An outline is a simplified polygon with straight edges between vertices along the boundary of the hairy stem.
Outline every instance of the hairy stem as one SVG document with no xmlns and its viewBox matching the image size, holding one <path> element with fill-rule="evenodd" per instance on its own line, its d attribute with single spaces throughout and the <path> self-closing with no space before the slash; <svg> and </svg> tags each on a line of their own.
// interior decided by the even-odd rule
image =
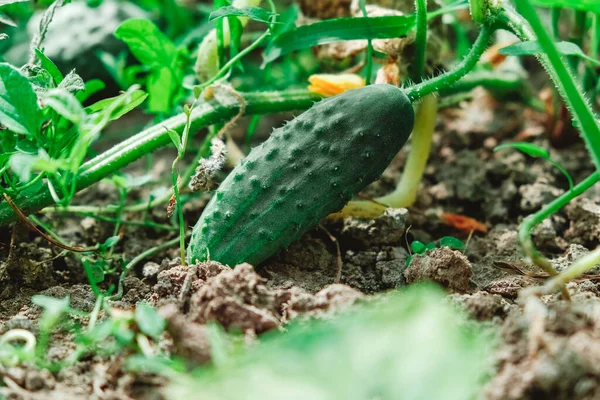
<svg viewBox="0 0 600 400">
<path fill-rule="evenodd" d="M 432 79 L 423 82 L 407 89 L 406 93 L 410 100 L 414 102 L 428 95 L 439 91 L 444 88 L 449 87 L 458 81 L 474 68 L 480 58 L 487 48 L 489 43 L 496 28 L 493 26 L 483 26 L 475 43 L 468 55 L 465 58 L 456 68 L 449 72 Z"/>
<path fill-rule="evenodd" d="M 415 67 L 415 72 L 413 78 L 416 82 L 420 82 L 423 78 L 425 71 L 427 43 L 427 32 L 428 28 L 427 9 L 427 0 L 415 0 L 416 14 L 416 33 L 415 44 L 416 48 Z"/>
</svg>

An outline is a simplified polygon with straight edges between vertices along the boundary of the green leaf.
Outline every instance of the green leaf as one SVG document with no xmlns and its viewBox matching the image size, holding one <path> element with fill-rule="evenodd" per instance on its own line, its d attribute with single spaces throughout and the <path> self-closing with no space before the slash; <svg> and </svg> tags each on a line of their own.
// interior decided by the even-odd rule
<svg viewBox="0 0 600 400">
<path fill-rule="evenodd" d="M 119 118 L 123 115 L 129 112 L 141 104 L 148 96 L 143 90 L 136 90 L 135 91 L 124 93 L 118 96 L 101 100 L 86 108 L 86 112 L 91 113 L 97 113 L 109 108 L 118 103 L 124 103 L 117 107 L 111 113 L 110 120 L 115 120 Z M 127 98 L 127 102 L 123 102 Z"/>
<path fill-rule="evenodd" d="M 179 154 L 181 151 L 181 139 L 179 133 L 172 129 L 167 128 L 165 127 L 173 144 L 174 144 Z"/>
<path fill-rule="evenodd" d="M 53 89 L 44 94 L 44 103 L 55 110 L 59 114 L 77 125 L 81 123 L 86 114 L 80 103 L 75 96 L 64 89 Z"/>
<path fill-rule="evenodd" d="M 64 89 L 68 90 L 70 92 L 75 92 L 85 90 L 85 84 L 82 78 L 73 70 L 65 76 L 63 80 L 58 87 Z"/>
<path fill-rule="evenodd" d="M 35 51 L 36 54 L 41 63 L 42 68 L 49 72 L 53 79 L 55 84 L 57 86 L 61 83 L 64 78 L 64 76 L 55 64 L 40 50 L 36 48 Z"/>
<path fill-rule="evenodd" d="M 30 0 L 0 0 L 0 7 L 4 7 L 3 6 L 12 4 L 24 2 L 28 2 Z"/>
<path fill-rule="evenodd" d="M 56 315 L 60 315 L 65 312 L 69 309 L 70 300 L 68 296 L 62 299 L 59 299 L 52 297 L 40 295 L 34 295 L 32 298 L 32 303 L 44 309 L 46 313 L 56 316 Z"/>
<path fill-rule="evenodd" d="M 31 181 L 31 173 L 33 165 L 37 159 L 37 156 L 35 155 L 21 153 L 17 153 L 10 156 L 9 165 L 11 169 L 19 178 L 20 182 L 25 183 Z"/>
<path fill-rule="evenodd" d="M 221 18 L 231 16 L 242 17 L 246 17 L 256 21 L 266 23 L 270 23 L 271 18 L 274 14 L 271 12 L 259 7 L 247 7 L 239 8 L 231 6 L 226 6 L 218 9 L 210 14 L 209 21 L 210 22 L 214 21 Z"/>
<path fill-rule="evenodd" d="M 166 321 L 159 315 L 156 309 L 143 302 L 141 302 L 136 304 L 135 316 L 138 326 L 143 333 L 155 339 L 161 335 L 166 325 Z"/>
<path fill-rule="evenodd" d="M 117 236 L 112 236 L 106 239 L 105 243 L 104 241 L 104 245 L 106 248 L 110 248 L 115 246 L 120 240 L 120 236 L 116 235 Z"/>
<path fill-rule="evenodd" d="M 4 14 L 0 13 L 0 23 L 10 26 L 15 27 L 17 27 L 17 23 L 13 21 L 13 20 Z M 7 37 L 8 37 L 8 35 L 4 34 L 1 34 Z"/>
<path fill-rule="evenodd" d="M 534 144 L 523 142 L 516 142 L 514 143 L 510 143 L 499 145 L 494 148 L 494 152 L 506 149 L 516 149 L 532 157 L 545 159 L 550 161 L 550 156 L 548 150 L 540 146 Z"/>
<path fill-rule="evenodd" d="M 600 2 L 597 0 L 535 0 L 532 2 L 536 5 L 546 7 L 552 7 L 571 8 L 583 11 L 587 11 L 595 13 L 600 13 Z"/>
<path fill-rule="evenodd" d="M 116 37 L 124 41 L 129 47 L 133 55 L 143 64 L 149 66 L 160 66 L 171 65 L 176 61 L 177 53 L 176 47 L 158 28 L 155 24 L 146 19 L 129 19 L 122 23 L 117 29 L 115 33 Z"/>
<path fill-rule="evenodd" d="M 230 31 L 230 43 L 229 47 L 230 51 L 230 59 L 232 59 L 240 52 L 241 46 L 241 42 L 243 31 L 243 25 L 237 17 L 227 17 Z M 241 61 L 233 65 L 243 71 L 243 65 Z"/>
<path fill-rule="evenodd" d="M 153 70 L 149 75 L 147 81 L 147 88 L 149 95 L 148 110 L 153 113 L 165 113 L 170 110 L 173 100 L 173 88 L 176 80 L 170 68 L 166 67 L 161 67 Z"/>
<path fill-rule="evenodd" d="M 65 166 L 64 163 L 58 160 L 50 159 L 46 153 L 40 150 L 38 154 L 15 153 L 10 156 L 9 163 L 11 170 L 19 176 L 20 182 L 25 183 L 29 182 L 31 179 L 31 175 L 32 171 L 43 171 L 49 173 L 54 173 Z"/>
<path fill-rule="evenodd" d="M 425 244 L 419 241 L 413 241 L 411 244 L 411 248 L 414 254 L 423 254 L 426 250 Z"/>
<path fill-rule="evenodd" d="M 39 132 L 41 124 L 41 117 L 36 95 L 29 80 L 16 69 L 7 63 L 0 63 L 0 123 L 15 133 L 26 134 L 36 136 Z"/>
<path fill-rule="evenodd" d="M 342 18 L 326 20 L 307 25 L 301 26 L 293 30 L 283 33 L 275 38 L 266 49 L 264 59 L 265 64 L 273 61 L 282 56 L 291 52 L 310 47 L 325 44 L 348 40 L 366 39 L 382 39 L 402 37 L 409 33 L 415 25 L 415 18 L 413 14 L 408 16 L 390 16 L 366 18 Z"/>
<path fill-rule="evenodd" d="M 503 55 L 512 56 L 535 55 L 544 54 L 542 47 L 538 41 L 526 41 L 505 47 L 499 50 L 499 53 Z M 600 66 L 600 61 L 586 55 L 580 47 L 576 44 L 571 42 L 562 41 L 555 43 L 556 47 L 560 54 L 567 56 L 576 56 L 588 61 L 596 66 Z"/>
<path fill-rule="evenodd" d="M 464 242 L 454 237 L 450 236 L 446 236 L 442 238 L 441 238 L 439 242 L 440 247 L 448 247 L 452 249 L 459 250 L 464 250 L 466 246 Z"/>
<path fill-rule="evenodd" d="M 87 271 L 89 271 L 89 276 L 93 281 L 95 283 L 102 283 L 105 279 L 105 267 L 107 267 L 107 262 L 102 259 L 98 260 L 94 260 L 88 257 L 82 258 L 82 262 Z"/>
</svg>

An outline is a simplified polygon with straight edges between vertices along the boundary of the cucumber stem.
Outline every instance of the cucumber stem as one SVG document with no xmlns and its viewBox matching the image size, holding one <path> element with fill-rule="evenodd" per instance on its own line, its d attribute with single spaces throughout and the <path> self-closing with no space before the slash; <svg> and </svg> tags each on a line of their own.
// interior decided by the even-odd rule
<svg viewBox="0 0 600 400">
<path fill-rule="evenodd" d="M 385 205 L 396 208 L 411 206 L 415 202 L 420 184 L 430 153 L 433 136 L 435 129 L 438 106 L 438 100 L 435 94 L 425 96 L 419 105 L 416 113 L 415 124 L 412 136 L 411 150 L 408 158 L 401 178 L 395 190 L 387 195 L 376 199 L 376 201 Z"/>
<path fill-rule="evenodd" d="M 474 45 L 469 53 L 456 68 L 451 71 L 406 89 L 406 94 L 413 103 L 424 97 L 440 90 L 451 86 L 458 81 L 473 69 L 487 48 L 492 36 L 496 29 L 496 26 L 483 26 Z"/>
</svg>

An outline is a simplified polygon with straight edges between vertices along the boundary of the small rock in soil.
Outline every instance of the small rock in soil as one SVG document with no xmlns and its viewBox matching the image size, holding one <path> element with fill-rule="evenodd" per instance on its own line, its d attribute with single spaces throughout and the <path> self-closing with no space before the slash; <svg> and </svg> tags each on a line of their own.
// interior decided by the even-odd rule
<svg viewBox="0 0 600 400">
<path fill-rule="evenodd" d="M 414 255 L 409 266 L 404 272 L 407 283 L 423 281 L 436 281 L 446 288 L 460 292 L 467 292 L 470 287 L 470 281 L 472 274 L 472 267 L 466 256 L 459 252 L 446 247 L 442 247 L 429 251 L 425 254 L 421 255 Z"/>
</svg>

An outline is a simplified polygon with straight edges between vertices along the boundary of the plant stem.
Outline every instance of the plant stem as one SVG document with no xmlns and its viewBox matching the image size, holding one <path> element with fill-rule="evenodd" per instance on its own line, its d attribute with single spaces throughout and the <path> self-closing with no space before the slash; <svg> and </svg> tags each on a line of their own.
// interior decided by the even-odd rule
<svg viewBox="0 0 600 400">
<path fill-rule="evenodd" d="M 464 60 L 453 70 L 449 72 L 406 89 L 406 93 L 410 100 L 414 102 L 429 94 L 437 92 L 441 89 L 448 87 L 452 85 L 463 77 L 474 68 L 482 55 L 487 48 L 493 33 L 497 29 L 493 26 L 483 26 L 475 43 L 471 50 Z"/>
<path fill-rule="evenodd" d="M 143 131 L 120 143 L 98 156 L 83 164 L 78 171 L 77 187 L 78 191 L 88 187 L 145 155 L 172 142 L 165 127 L 180 132 L 184 129 L 187 117 L 182 113 L 157 125 Z M 272 113 L 306 109 L 321 98 L 304 90 L 279 92 L 259 92 L 242 94 L 246 102 L 246 114 L 255 114 Z M 240 105 L 236 103 L 224 105 L 214 101 L 200 103 L 191 113 L 191 132 L 195 132 L 207 126 L 228 120 L 238 114 Z M 19 208 L 26 214 L 30 214 L 53 204 L 52 196 L 46 187 L 33 196 L 19 195 L 13 199 Z M 0 227 L 15 220 L 16 216 L 8 205 L 4 201 L 0 205 Z"/>
<path fill-rule="evenodd" d="M 538 40 L 545 54 L 539 56 L 540 61 L 546 69 L 573 116 L 575 123 L 581 132 L 596 169 L 600 169 L 600 127 L 597 123 L 594 114 L 585 99 L 563 59 L 557 50 L 553 41 L 544 28 L 537 14 L 528 0 L 519 0 L 516 4 L 519 11 L 523 16 L 518 15 L 511 10 L 505 9 L 499 14 L 497 22 L 503 24 L 504 28 L 512 32 L 523 41 Z M 534 32 L 527 29 L 530 25 Z"/>
<path fill-rule="evenodd" d="M 582 49 L 583 45 L 585 28 L 587 18 L 587 14 L 585 11 L 575 10 L 573 17 L 573 25 L 571 31 L 571 35 L 569 39 L 570 42 L 575 44 Z M 578 72 L 580 57 L 576 56 L 567 56 L 568 65 L 574 73 Z"/>
<path fill-rule="evenodd" d="M 415 0 L 416 16 L 416 30 L 415 47 L 416 45 L 415 70 L 413 76 L 413 80 L 416 82 L 421 82 L 424 76 L 426 60 L 428 22 L 427 15 L 427 0 Z"/>
<path fill-rule="evenodd" d="M 550 261 L 543 256 L 536 248 L 532 240 L 532 232 L 535 227 L 549 217 L 558 211 L 572 200 L 586 191 L 600 180 L 600 173 L 596 171 L 580 183 L 544 207 L 539 211 L 525 218 L 520 225 L 518 233 L 520 241 L 526 256 L 530 258 L 534 263 L 544 269 L 551 277 L 557 274 Z"/>
<path fill-rule="evenodd" d="M 438 106 L 438 99 L 433 93 L 423 98 L 418 107 L 415 120 L 415 125 L 412 135 L 411 150 L 404 168 L 402 176 L 394 191 L 387 195 L 376 199 L 377 202 L 396 208 L 404 207 L 408 207 L 414 204 L 431 149 L 432 140 L 435 129 Z"/>
<path fill-rule="evenodd" d="M 224 65 L 220 69 L 217 74 L 207 81 L 200 84 L 194 87 L 194 92 L 198 98 L 201 91 L 226 75 L 235 64 L 259 46 L 266 38 L 270 36 L 270 30 L 266 30 L 263 34 L 259 36 L 256 40 L 243 50 L 239 52 L 236 56 L 232 58 Z M 270 6 L 273 15 L 271 19 L 271 25 L 276 22 L 276 9 L 272 0 L 267 0 Z"/>
<path fill-rule="evenodd" d="M 123 295 L 123 283 L 129 271 L 134 268 L 137 264 L 146 258 L 158 253 L 163 250 L 167 249 L 176 244 L 180 242 L 180 238 L 178 235 L 177 237 L 161 244 L 161 245 L 151 248 L 139 254 L 134 258 L 124 267 L 122 272 L 119 278 L 118 289 L 116 294 L 107 298 L 107 299 L 112 301 L 121 299 Z"/>
<path fill-rule="evenodd" d="M 366 85 L 369 85 L 371 80 L 372 72 L 373 50 L 372 41 L 373 40 L 369 39 L 368 44 L 366 58 L 365 75 L 365 79 Z M 362 13 L 364 18 L 368 18 L 368 14 L 366 8 L 365 0 L 360 0 L 359 3 Z"/>
<path fill-rule="evenodd" d="M 176 211 L 178 216 L 179 224 L 179 230 L 180 253 L 182 265 L 186 266 L 186 262 L 185 233 L 185 222 L 183 214 L 183 206 L 181 202 L 179 191 L 179 173 L 177 165 L 180 159 L 179 155 L 174 161 L 172 165 L 172 174 L 173 196 L 175 197 L 176 207 Z"/>
<path fill-rule="evenodd" d="M 552 7 L 551 10 L 551 19 L 552 31 L 554 39 L 554 40 L 559 41 L 560 39 L 560 20 L 562 11 L 562 7 Z"/>
<path fill-rule="evenodd" d="M 565 284 L 590 270 L 600 263 L 600 246 L 591 252 L 573 262 L 573 264 L 566 270 L 555 276 L 546 283 L 542 289 L 543 292 L 548 293 L 552 293 L 560 289 L 564 289 Z"/>
</svg>

